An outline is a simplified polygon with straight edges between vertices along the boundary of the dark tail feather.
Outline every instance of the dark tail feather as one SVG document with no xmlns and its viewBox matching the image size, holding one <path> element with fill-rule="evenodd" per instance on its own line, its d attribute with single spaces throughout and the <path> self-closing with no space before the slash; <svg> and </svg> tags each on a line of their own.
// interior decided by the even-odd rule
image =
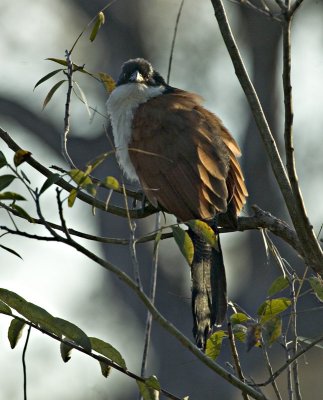
<svg viewBox="0 0 323 400">
<path fill-rule="evenodd" d="M 205 350 L 206 342 L 214 324 L 221 325 L 226 315 L 227 307 L 226 278 L 220 241 L 218 233 L 217 236 L 217 245 L 214 249 L 200 237 L 190 230 L 188 231 L 194 244 L 194 258 L 191 266 L 192 288 L 192 310 L 194 323 L 193 332 L 197 346 Z"/>
</svg>

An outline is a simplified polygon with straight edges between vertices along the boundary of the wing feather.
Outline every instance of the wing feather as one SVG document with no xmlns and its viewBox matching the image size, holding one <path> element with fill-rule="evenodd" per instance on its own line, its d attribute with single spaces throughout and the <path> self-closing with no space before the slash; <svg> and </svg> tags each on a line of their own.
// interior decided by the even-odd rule
<svg viewBox="0 0 323 400">
<path fill-rule="evenodd" d="M 241 169 L 236 158 L 240 153 L 239 147 L 219 119 L 202 107 L 200 97 L 187 92 L 177 90 L 171 93 L 158 96 L 139 106 L 135 113 L 132 128 L 132 140 L 129 144 L 129 155 L 144 190 L 148 198 L 154 205 L 159 204 L 168 212 L 174 214 L 179 220 L 184 221 L 192 219 L 209 219 L 219 212 L 225 212 L 227 207 L 227 201 L 232 201 L 238 213 L 244 205 L 247 193 Z"/>
</svg>

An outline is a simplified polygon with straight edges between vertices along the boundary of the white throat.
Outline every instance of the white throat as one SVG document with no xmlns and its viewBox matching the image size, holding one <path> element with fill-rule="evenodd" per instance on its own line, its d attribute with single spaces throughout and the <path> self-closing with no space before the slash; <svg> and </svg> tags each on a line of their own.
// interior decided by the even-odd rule
<svg viewBox="0 0 323 400">
<path fill-rule="evenodd" d="M 161 95 L 165 89 L 163 86 L 153 87 L 142 84 L 134 83 L 129 83 L 117 87 L 111 94 L 107 102 L 107 111 L 111 121 L 116 151 L 117 160 L 126 177 L 133 181 L 139 181 L 138 177 L 129 156 L 128 145 L 131 139 L 133 115 L 139 105 L 146 102 L 151 98 Z"/>
</svg>

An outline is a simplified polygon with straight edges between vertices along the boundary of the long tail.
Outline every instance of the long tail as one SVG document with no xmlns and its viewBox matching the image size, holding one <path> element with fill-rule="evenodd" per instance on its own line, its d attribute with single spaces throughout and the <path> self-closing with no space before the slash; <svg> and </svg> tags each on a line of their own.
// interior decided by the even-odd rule
<svg viewBox="0 0 323 400">
<path fill-rule="evenodd" d="M 225 270 L 220 242 L 219 234 L 217 234 L 217 245 L 214 249 L 200 237 L 190 230 L 188 230 L 194 245 L 194 256 L 191 268 L 192 290 L 192 309 L 194 324 L 193 329 L 193 333 L 197 346 L 204 351 L 206 346 L 206 341 L 214 325 L 221 325 L 226 316 L 227 306 L 226 279 Z"/>
</svg>

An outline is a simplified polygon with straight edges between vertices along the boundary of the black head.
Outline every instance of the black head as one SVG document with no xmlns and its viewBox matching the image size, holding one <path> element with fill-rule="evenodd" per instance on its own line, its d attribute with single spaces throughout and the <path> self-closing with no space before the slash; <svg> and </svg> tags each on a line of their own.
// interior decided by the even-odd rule
<svg viewBox="0 0 323 400">
<path fill-rule="evenodd" d="M 149 62 L 142 58 L 137 58 L 135 59 L 131 59 L 124 63 L 122 67 L 121 73 L 118 80 L 117 85 L 118 86 L 129 83 L 140 83 L 144 84 L 148 86 L 167 86 L 164 80 L 158 72 L 154 70 L 152 66 Z"/>
</svg>

